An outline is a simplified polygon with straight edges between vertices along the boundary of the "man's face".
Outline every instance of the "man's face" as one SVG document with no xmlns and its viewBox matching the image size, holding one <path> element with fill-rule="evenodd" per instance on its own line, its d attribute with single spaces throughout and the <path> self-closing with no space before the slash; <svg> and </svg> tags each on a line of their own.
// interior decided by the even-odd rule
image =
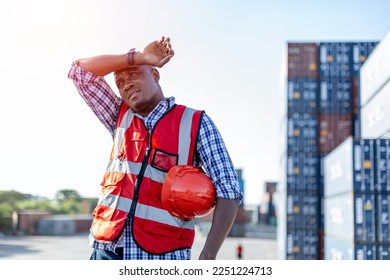
<svg viewBox="0 0 390 280">
<path fill-rule="evenodd" d="M 115 73 L 115 81 L 123 101 L 134 111 L 146 117 L 151 112 L 161 99 L 159 92 L 159 83 L 158 85 L 159 76 L 158 71 L 152 67 L 144 65 L 141 66 L 133 67 Z"/>
</svg>

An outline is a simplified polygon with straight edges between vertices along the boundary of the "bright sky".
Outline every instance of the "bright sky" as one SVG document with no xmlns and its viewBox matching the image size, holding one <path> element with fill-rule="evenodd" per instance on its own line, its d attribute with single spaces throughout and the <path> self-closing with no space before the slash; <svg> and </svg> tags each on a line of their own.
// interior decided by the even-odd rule
<svg viewBox="0 0 390 280">
<path fill-rule="evenodd" d="M 177 102 L 195 108 L 205 110 L 219 127 L 236 168 L 242 168 L 245 182 L 245 203 L 259 205 L 265 181 L 281 181 L 280 158 L 284 149 L 282 123 L 286 96 L 284 90 L 286 47 L 287 41 L 380 41 L 390 28 L 390 2 L 386 0 L 330 0 L 324 1 L 284 0 L 213 0 L 150 0 L 1 0 L 0 5 L 0 27 L 1 33 L 0 72 L 2 85 L 0 107 L 1 130 L 0 155 L 0 190 L 13 190 L 52 198 L 57 190 L 67 188 L 76 189 L 82 196 L 97 197 L 111 147 L 111 137 L 82 100 L 67 75 L 71 62 L 76 59 L 101 54 L 124 53 L 133 46 L 140 50 L 148 43 L 163 36 L 170 36 L 176 55 L 160 72 L 163 91 L 166 96 L 175 96 Z"/>
</svg>

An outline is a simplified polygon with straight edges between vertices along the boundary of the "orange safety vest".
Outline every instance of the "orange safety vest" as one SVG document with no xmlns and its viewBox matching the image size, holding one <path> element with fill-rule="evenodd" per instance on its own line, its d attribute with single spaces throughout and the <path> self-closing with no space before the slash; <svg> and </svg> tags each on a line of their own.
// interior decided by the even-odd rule
<svg viewBox="0 0 390 280">
<path fill-rule="evenodd" d="M 91 228 L 91 232 L 96 241 L 110 243 L 119 237 L 125 226 L 128 217 L 132 219 L 132 231 L 135 242 L 145 251 L 154 254 L 162 254 L 179 249 L 192 247 L 194 239 L 194 221 L 184 221 L 173 216 L 161 206 L 161 188 L 168 171 L 174 165 L 193 165 L 196 144 L 202 115 L 202 111 L 191 109 L 181 105 L 176 105 L 161 118 L 149 134 L 142 120 L 135 116 L 124 102 L 119 113 L 114 141 L 109 163 L 101 185 L 102 189 L 98 204 L 93 213 L 94 218 Z"/>
</svg>

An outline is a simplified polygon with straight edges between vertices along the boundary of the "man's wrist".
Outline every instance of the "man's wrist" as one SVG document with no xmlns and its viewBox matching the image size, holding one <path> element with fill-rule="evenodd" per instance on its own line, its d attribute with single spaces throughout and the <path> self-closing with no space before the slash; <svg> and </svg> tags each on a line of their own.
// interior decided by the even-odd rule
<svg viewBox="0 0 390 280">
<path fill-rule="evenodd" d="M 135 66 L 134 57 L 135 52 L 135 48 L 130 49 L 127 53 L 127 62 L 129 67 L 131 67 Z"/>
</svg>

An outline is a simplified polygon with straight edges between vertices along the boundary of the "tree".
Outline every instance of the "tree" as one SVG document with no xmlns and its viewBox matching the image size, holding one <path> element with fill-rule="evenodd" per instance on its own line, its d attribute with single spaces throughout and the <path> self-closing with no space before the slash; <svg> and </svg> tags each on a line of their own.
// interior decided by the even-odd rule
<svg viewBox="0 0 390 280">
<path fill-rule="evenodd" d="M 0 232 L 4 232 L 7 233 L 12 231 L 12 214 L 14 211 L 29 210 L 45 210 L 53 214 L 71 214 L 90 213 L 92 208 L 96 205 L 98 199 L 83 199 L 76 190 L 68 189 L 58 190 L 55 196 L 55 201 L 47 199 L 41 200 L 36 200 L 31 194 L 23 194 L 16 191 L 0 191 Z"/>
<path fill-rule="evenodd" d="M 24 194 L 23 194 L 13 190 L 9 190 L 7 191 L 0 191 L 0 203 L 5 203 L 5 202 L 14 204 L 15 202 L 26 199 L 31 196 Z"/>
<path fill-rule="evenodd" d="M 80 195 L 76 190 L 68 189 L 62 189 L 57 192 L 55 196 L 55 200 L 59 203 L 61 203 L 65 201 L 70 200 L 77 202 L 80 202 L 82 199 Z"/>
<path fill-rule="evenodd" d="M 26 199 L 30 196 L 23 194 L 13 190 L 8 190 L 10 191 L 0 191 L 0 232 L 10 232 L 12 228 L 12 215 L 13 211 L 17 209 L 17 204 L 21 201 Z"/>
</svg>

